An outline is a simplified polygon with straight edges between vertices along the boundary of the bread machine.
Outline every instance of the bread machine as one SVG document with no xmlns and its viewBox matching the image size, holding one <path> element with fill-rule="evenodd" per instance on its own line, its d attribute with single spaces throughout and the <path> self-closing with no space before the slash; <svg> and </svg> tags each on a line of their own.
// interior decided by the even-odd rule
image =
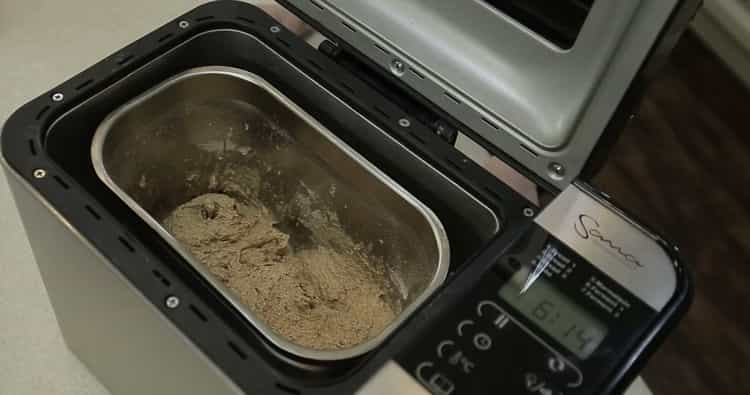
<svg viewBox="0 0 750 395">
<path fill-rule="evenodd" d="M 205 4 L 171 21 L 19 108 L 2 127 L 2 159 L 14 197 L 67 346 L 113 394 L 593 394 L 622 392 L 687 309 L 691 293 L 689 277 L 674 247 L 615 205 L 609 197 L 587 184 L 630 114 L 645 83 L 672 48 L 700 4 L 692 0 L 571 0 L 552 3 L 542 1 L 446 0 L 285 0 L 281 3 L 329 38 L 316 49 L 251 4 L 227 0 Z M 282 338 L 238 303 L 235 296 L 201 267 L 157 221 L 164 210 L 213 187 L 207 169 L 224 160 L 244 161 L 244 146 L 268 156 L 274 170 L 261 180 L 261 189 L 282 197 L 303 182 L 321 196 L 333 187 L 340 192 L 325 199 L 356 239 L 374 242 L 373 255 L 399 263 L 387 267 L 402 287 L 404 310 L 384 330 L 358 346 L 332 351 L 310 350 Z M 528 200 L 486 170 L 477 155 L 498 158 L 543 190 L 541 204 Z M 274 128 L 254 127 L 260 113 Z"/>
</svg>

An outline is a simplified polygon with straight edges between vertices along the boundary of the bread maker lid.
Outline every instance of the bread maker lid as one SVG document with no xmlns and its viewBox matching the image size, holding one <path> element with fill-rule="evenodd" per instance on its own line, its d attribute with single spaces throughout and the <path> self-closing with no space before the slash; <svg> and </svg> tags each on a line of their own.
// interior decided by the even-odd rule
<svg viewBox="0 0 750 395">
<path fill-rule="evenodd" d="M 574 180 L 585 164 L 627 90 L 680 0 L 566 0 L 552 3 L 539 0 L 508 1 L 490 0 L 283 0 L 290 8 L 317 22 L 329 33 L 346 42 L 472 130 L 487 144 L 493 145 L 539 176 L 561 189 Z M 523 15 L 530 15 L 532 4 L 550 11 L 536 21 Z"/>
</svg>

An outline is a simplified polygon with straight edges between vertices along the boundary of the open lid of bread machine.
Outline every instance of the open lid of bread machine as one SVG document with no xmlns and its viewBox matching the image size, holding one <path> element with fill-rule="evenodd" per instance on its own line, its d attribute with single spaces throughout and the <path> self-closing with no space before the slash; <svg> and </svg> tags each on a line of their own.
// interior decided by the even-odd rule
<svg viewBox="0 0 750 395">
<path fill-rule="evenodd" d="M 566 0 L 551 2 L 536 0 L 515 1 L 479 0 L 456 1 L 452 0 L 281 0 L 284 4 L 322 31 L 374 63 L 381 72 L 388 73 L 458 123 L 457 128 L 495 155 L 508 158 L 519 170 L 554 189 L 562 189 L 579 176 L 631 92 L 638 74 L 664 41 L 671 48 L 669 30 L 682 31 L 676 25 L 687 23 L 695 10 L 680 0 Z"/>
</svg>

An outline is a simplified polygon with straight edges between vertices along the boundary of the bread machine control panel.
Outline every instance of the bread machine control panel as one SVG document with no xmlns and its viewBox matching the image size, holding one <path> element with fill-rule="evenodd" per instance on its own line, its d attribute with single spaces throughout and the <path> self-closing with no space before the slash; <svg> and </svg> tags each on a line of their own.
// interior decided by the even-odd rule
<svg viewBox="0 0 750 395">
<path fill-rule="evenodd" d="M 439 318 L 437 323 L 419 336 L 419 340 L 395 357 L 397 364 L 429 393 L 442 395 L 499 393 L 551 395 L 599 393 L 621 377 L 623 369 L 637 359 L 644 345 L 658 336 L 659 323 L 665 321 L 672 312 L 671 301 L 678 292 L 678 266 L 659 240 L 632 222 L 603 199 L 573 184 L 541 212 L 530 232 L 496 262 L 469 293 Z"/>
</svg>

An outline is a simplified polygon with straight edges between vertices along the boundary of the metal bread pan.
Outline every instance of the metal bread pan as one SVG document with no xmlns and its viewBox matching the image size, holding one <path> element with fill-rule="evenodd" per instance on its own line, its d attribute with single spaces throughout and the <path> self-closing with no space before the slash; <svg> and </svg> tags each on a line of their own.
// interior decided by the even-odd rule
<svg viewBox="0 0 750 395">
<path fill-rule="evenodd" d="M 235 68 L 213 66 L 192 69 L 170 78 L 123 105 L 106 117 L 95 133 L 91 149 L 93 165 L 98 177 L 139 216 L 177 251 L 251 323 L 273 344 L 294 355 L 315 360 L 337 360 L 355 357 L 375 348 L 432 294 L 447 276 L 450 254 L 447 236 L 439 219 L 429 208 L 337 137 L 277 89 L 257 75 Z M 305 216 L 319 209 L 331 210 L 338 218 L 343 229 L 357 242 L 370 246 L 374 262 L 381 262 L 398 290 L 394 296 L 404 309 L 379 335 L 350 348 L 335 350 L 315 350 L 295 344 L 275 333 L 249 310 L 173 237 L 160 223 L 173 209 L 195 197 L 208 192 L 225 192 L 240 200 L 257 199 L 270 208 L 279 223 L 305 223 Z M 311 240 L 304 229 L 290 228 L 291 240 L 302 248 Z M 250 169 L 259 176 L 242 179 L 243 169 Z M 305 195 L 307 204 L 300 204 L 299 194 Z"/>
</svg>

